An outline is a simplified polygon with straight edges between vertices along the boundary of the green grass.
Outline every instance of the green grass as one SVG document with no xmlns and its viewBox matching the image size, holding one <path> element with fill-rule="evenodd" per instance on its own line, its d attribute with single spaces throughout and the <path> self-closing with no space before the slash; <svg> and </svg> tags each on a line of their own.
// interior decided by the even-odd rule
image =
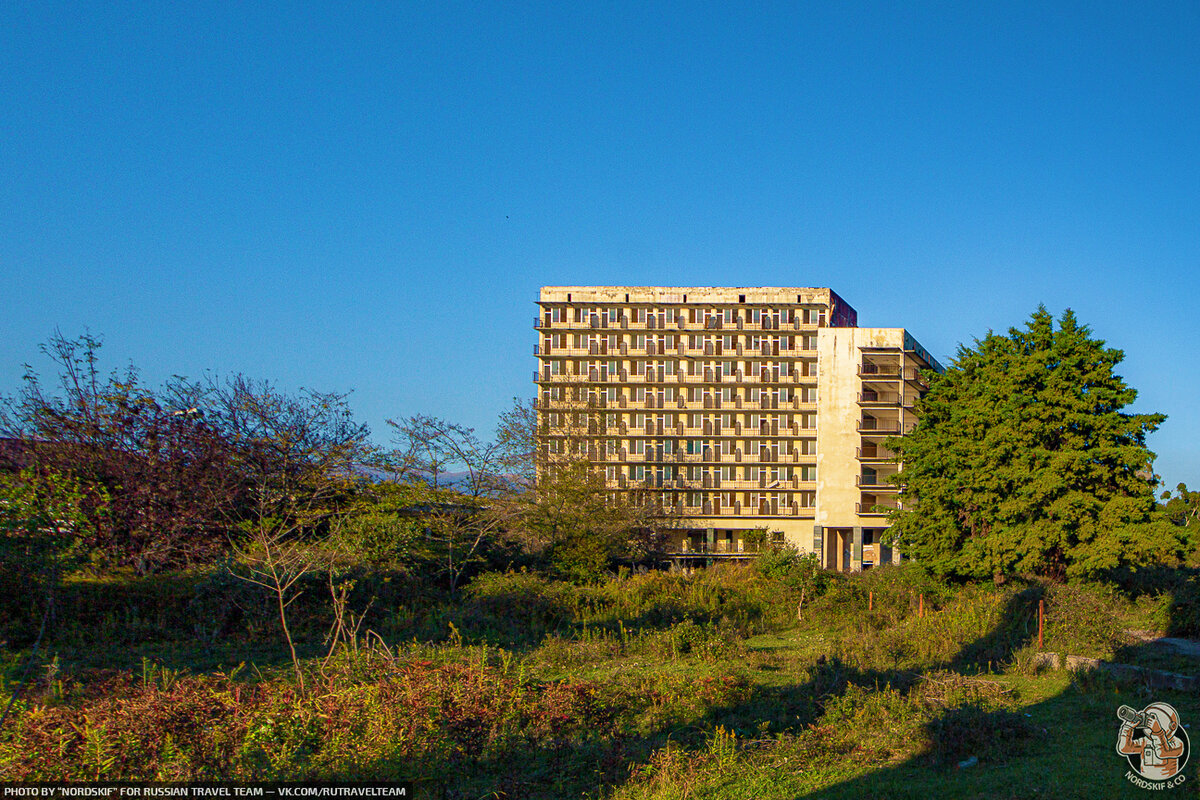
<svg viewBox="0 0 1200 800">
<path fill-rule="evenodd" d="M 609 798 L 1116 797 L 1141 796 L 1124 778 L 1125 763 L 1115 752 L 1118 705 L 1144 706 L 1152 699 L 1175 704 L 1185 723 L 1200 720 L 1200 700 L 1190 695 L 1115 684 L 1105 677 L 1034 669 L 1037 599 L 1048 601 L 1047 650 L 1121 658 L 1179 672 L 1196 668 L 1173 654 L 1129 641 L 1124 628 L 1159 614 L 1170 598 L 1132 600 L 1102 587 L 939 585 L 911 570 L 882 570 L 832 582 L 824 596 L 806 603 L 799 622 L 792 588 L 748 569 L 724 568 L 688 577 L 659 574 L 627 575 L 598 586 L 580 587 L 526 574 L 488 576 L 457 599 L 419 596 L 406 589 L 371 607 L 370 634 L 322 665 L 325 613 L 315 596 L 295 608 L 311 693 L 300 696 L 268 617 L 247 608 L 231 614 L 219 640 L 191 635 L 191 614 L 253 602 L 239 587 L 205 575 L 133 585 L 125 607 L 116 581 L 80 591 L 110 602 L 57 631 L 15 716 L 0 733 L 0 780 L 106 777 L 177 779 L 390 778 L 413 780 L 426 797 Z M 24 650 L 0 650 L 0 701 L 7 702 Z M 1194 758 L 1183 797 L 1199 784 Z M 122 620 L 138 620 L 137 634 L 118 631 Z M 225 585 L 231 598 L 196 594 Z"/>
</svg>

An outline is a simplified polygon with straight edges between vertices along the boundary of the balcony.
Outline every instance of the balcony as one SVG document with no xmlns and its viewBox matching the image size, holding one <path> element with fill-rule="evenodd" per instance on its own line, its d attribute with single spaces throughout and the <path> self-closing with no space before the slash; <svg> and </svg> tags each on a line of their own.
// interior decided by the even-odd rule
<svg viewBox="0 0 1200 800">
<path fill-rule="evenodd" d="M 535 316 L 534 328 L 540 330 L 552 329 L 559 330 L 597 330 L 614 328 L 618 327 L 618 322 L 609 323 L 608 317 L 591 316 L 583 321 L 567 320 L 551 320 Z M 623 323 L 620 327 L 628 327 Z"/>
<path fill-rule="evenodd" d="M 858 375 L 862 377 L 871 379 L 898 380 L 902 378 L 903 374 L 899 365 L 878 364 L 867 362 L 859 365 L 858 371 Z"/>
<path fill-rule="evenodd" d="M 886 516 L 893 511 L 898 509 L 899 505 L 893 505 L 878 503 L 861 503 L 856 503 L 856 514 L 860 516 L 869 516 L 882 517 Z"/>
<path fill-rule="evenodd" d="M 870 407 L 900 407 L 903 403 L 904 399 L 903 395 L 896 393 L 885 393 L 870 391 L 859 392 L 857 396 L 858 405 Z"/>
<path fill-rule="evenodd" d="M 928 389 L 929 385 L 927 380 L 921 375 L 920 370 L 911 367 L 903 369 L 903 376 L 904 380 L 914 384 L 923 390 Z"/>
<path fill-rule="evenodd" d="M 863 489 L 867 489 L 875 491 L 883 491 L 894 492 L 899 490 L 899 487 L 888 482 L 888 479 L 893 473 L 886 475 L 857 475 L 855 482 L 856 486 Z"/>
<path fill-rule="evenodd" d="M 679 549 L 670 553 L 672 555 L 708 555 L 745 556 L 754 555 L 760 552 L 760 546 L 741 539 L 731 542 L 720 540 L 714 541 L 711 547 L 706 541 L 697 542 L 691 541 L 686 536 L 681 543 Z M 698 507 L 684 507 L 685 514 L 697 514 L 702 510 Z"/>
<path fill-rule="evenodd" d="M 856 429 L 861 433 L 885 435 L 899 435 L 901 432 L 901 427 L 899 421 L 882 420 L 860 420 L 857 424 Z"/>
<path fill-rule="evenodd" d="M 896 458 L 896 454 L 888 449 L 877 446 L 872 447 L 860 447 L 856 449 L 856 457 L 861 461 L 891 461 Z"/>
</svg>

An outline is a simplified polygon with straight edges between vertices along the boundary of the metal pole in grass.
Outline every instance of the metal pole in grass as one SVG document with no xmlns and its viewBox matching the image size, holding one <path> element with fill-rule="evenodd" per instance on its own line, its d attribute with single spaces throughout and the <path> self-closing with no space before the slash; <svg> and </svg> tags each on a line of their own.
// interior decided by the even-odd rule
<svg viewBox="0 0 1200 800">
<path fill-rule="evenodd" d="M 922 592 L 919 597 L 919 617 L 923 618 L 924 614 L 924 596 Z"/>
<path fill-rule="evenodd" d="M 873 591 L 869 591 L 869 605 L 868 609 L 869 611 L 873 611 Z"/>
<path fill-rule="evenodd" d="M 1039 650 L 1043 650 L 1044 640 L 1043 636 L 1044 628 L 1044 599 L 1039 599 L 1038 616 L 1038 646 Z"/>
</svg>

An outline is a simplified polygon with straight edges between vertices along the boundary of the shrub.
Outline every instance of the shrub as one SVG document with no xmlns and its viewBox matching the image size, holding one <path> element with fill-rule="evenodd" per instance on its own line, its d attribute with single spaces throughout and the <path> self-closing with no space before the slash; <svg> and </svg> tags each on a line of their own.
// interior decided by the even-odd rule
<svg viewBox="0 0 1200 800">
<path fill-rule="evenodd" d="M 1110 658 L 1116 649 L 1129 642 L 1125 624 L 1117 611 L 1118 600 L 1112 587 L 1050 584 L 1046 590 L 1045 646 L 1048 650 L 1077 655 Z"/>
</svg>

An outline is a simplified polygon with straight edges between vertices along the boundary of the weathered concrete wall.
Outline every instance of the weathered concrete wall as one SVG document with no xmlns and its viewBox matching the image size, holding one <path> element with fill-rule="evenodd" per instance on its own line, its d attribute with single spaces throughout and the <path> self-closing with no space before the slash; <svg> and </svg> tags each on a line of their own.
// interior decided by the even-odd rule
<svg viewBox="0 0 1200 800">
<path fill-rule="evenodd" d="M 834 528 L 883 527 L 887 522 L 878 516 L 861 516 L 855 509 L 862 495 L 856 481 L 862 469 L 857 454 L 862 439 L 857 425 L 863 417 L 857 399 L 862 389 L 862 380 L 858 373 L 863 348 L 890 349 L 899 357 L 904 343 L 904 328 L 823 328 L 818 334 L 817 502 L 815 524 Z"/>
<path fill-rule="evenodd" d="M 712 305 L 737 304 L 744 294 L 746 304 L 771 304 L 792 305 L 797 303 L 829 306 L 832 292 L 827 288 L 799 287 L 661 287 L 639 286 L 547 286 L 540 289 L 540 303 L 600 303 L 613 305 L 686 303 L 690 305 Z"/>
</svg>

